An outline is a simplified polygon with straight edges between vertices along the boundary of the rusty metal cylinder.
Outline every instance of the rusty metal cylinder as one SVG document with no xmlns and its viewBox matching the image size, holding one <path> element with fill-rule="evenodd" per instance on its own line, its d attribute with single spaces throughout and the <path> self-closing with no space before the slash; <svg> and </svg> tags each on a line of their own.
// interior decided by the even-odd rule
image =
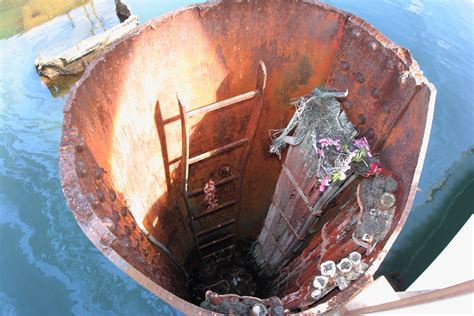
<svg viewBox="0 0 474 316">
<path fill-rule="evenodd" d="M 394 174 L 399 184 L 396 196 L 397 208 L 389 235 L 371 255 L 372 264 L 362 278 L 321 304 L 309 305 L 301 301 L 283 300 L 286 309 L 323 312 L 345 303 L 373 274 L 402 227 L 411 206 L 425 153 L 433 109 L 434 89 L 425 79 L 407 50 L 397 46 L 364 21 L 327 5 L 311 1 L 253 1 L 220 1 L 190 6 L 154 19 L 113 45 L 89 67 L 71 93 L 65 106 L 60 159 L 61 178 L 67 202 L 84 232 L 109 259 L 147 289 L 181 311 L 191 314 L 210 312 L 188 302 L 187 277 L 183 267 L 187 257 L 196 249 L 180 189 L 182 185 L 182 131 L 178 100 L 189 110 L 228 99 L 255 89 L 260 60 L 265 63 L 267 74 L 261 114 L 242 179 L 240 213 L 234 233 L 242 240 L 255 240 L 260 233 L 282 169 L 282 161 L 269 153 L 268 131 L 286 125 L 293 111 L 288 101 L 322 85 L 342 91 L 349 90 L 345 108 L 348 116 L 379 154 L 383 165 Z M 241 102 L 224 111 L 206 114 L 198 113 L 189 119 L 189 154 L 194 157 L 241 139 L 255 103 Z M 189 191 L 198 190 L 209 180 L 225 176 L 237 176 L 236 150 L 217 155 L 198 168 L 190 167 Z M 302 205 L 282 218 L 282 234 L 298 236 L 299 230 L 291 231 L 287 226 L 306 227 L 303 219 L 308 209 Z M 312 273 L 305 283 L 296 283 L 301 275 L 293 275 L 284 285 L 302 299 L 306 297 L 316 273 Z M 284 162 L 305 193 L 310 191 L 310 184 L 300 177 L 305 161 Z M 341 233 L 339 225 L 346 220 L 332 210 L 322 217 L 323 222 L 333 222 L 331 232 Z M 306 267 L 314 260 L 308 257 L 285 258 L 290 266 Z M 305 246 L 317 248 L 325 239 L 320 235 L 322 227 L 316 225 L 314 239 L 308 239 Z M 209 227 L 229 222 L 223 215 L 206 218 Z M 337 262 L 353 249 L 331 253 L 328 259 Z M 348 239 L 342 239 L 331 246 L 348 245 Z M 221 189 L 220 201 L 227 202 L 225 189 Z M 279 288 L 280 297 L 291 294 Z M 289 194 L 280 196 L 291 203 Z M 391 108 L 381 107 L 389 101 Z M 391 195 L 383 199 L 390 204 Z"/>
</svg>

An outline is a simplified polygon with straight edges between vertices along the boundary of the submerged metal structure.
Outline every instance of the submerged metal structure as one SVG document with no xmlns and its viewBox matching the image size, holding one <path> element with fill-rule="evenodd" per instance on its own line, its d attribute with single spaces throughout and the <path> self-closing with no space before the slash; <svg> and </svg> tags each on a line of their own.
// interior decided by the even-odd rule
<svg viewBox="0 0 474 316">
<path fill-rule="evenodd" d="M 404 225 L 415 196 L 429 137 L 436 91 L 423 75 L 407 50 L 399 47 L 361 19 L 327 5 L 311 1 L 221 1 L 190 6 L 154 19 L 114 44 L 90 66 L 73 89 L 65 106 L 63 132 L 60 153 L 60 168 L 63 190 L 70 208 L 85 234 L 112 262 L 161 299 L 188 315 L 212 313 L 190 302 L 189 283 L 190 266 L 214 265 L 223 258 L 231 261 L 239 244 L 259 241 L 263 246 L 263 252 L 252 249 L 261 274 L 266 276 L 263 297 L 255 308 L 275 308 L 275 312 L 297 312 L 322 313 L 344 304 L 369 282 Z M 315 215 L 308 210 L 318 202 L 315 179 L 307 174 L 308 146 L 292 147 L 279 158 L 269 153 L 268 130 L 286 125 L 294 112 L 288 100 L 309 92 L 319 85 L 350 93 L 341 103 L 348 118 L 368 141 L 385 169 L 383 179 L 355 180 L 343 188 Z M 217 192 L 217 202 L 204 206 L 205 184 L 213 179 Z M 228 298 L 239 304 L 246 299 L 211 293 L 207 296 L 218 306 Z M 372 199 L 367 199 L 363 192 L 370 192 Z M 268 237 L 260 238 L 265 230 Z"/>
</svg>

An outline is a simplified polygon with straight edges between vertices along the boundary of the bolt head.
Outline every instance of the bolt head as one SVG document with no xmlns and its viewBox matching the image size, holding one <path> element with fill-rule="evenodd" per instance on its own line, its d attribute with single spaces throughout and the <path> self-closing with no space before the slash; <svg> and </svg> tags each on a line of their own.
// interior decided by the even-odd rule
<svg viewBox="0 0 474 316">
<path fill-rule="evenodd" d="M 361 261 L 361 257 L 360 253 L 353 251 L 355 252 L 350 253 L 349 255 L 349 259 L 352 263 L 355 266 L 359 265 Z"/>
<path fill-rule="evenodd" d="M 315 289 L 323 289 L 326 287 L 329 280 L 330 279 L 326 276 L 316 276 L 314 279 L 312 284 Z"/>
<path fill-rule="evenodd" d="M 351 271 L 353 267 L 352 263 L 349 259 L 345 258 L 344 258 L 338 263 L 337 268 L 343 273 L 347 273 Z"/>
<path fill-rule="evenodd" d="M 336 265 L 334 261 L 329 260 L 321 264 L 321 273 L 323 276 L 334 277 L 336 273 Z"/>
</svg>

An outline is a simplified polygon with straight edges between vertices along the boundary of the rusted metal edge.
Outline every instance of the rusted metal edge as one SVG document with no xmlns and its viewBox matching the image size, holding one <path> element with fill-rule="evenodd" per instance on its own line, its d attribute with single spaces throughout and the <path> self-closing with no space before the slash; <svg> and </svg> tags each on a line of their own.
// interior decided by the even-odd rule
<svg viewBox="0 0 474 316">
<path fill-rule="evenodd" d="M 372 306 L 364 307 L 349 311 L 345 311 L 344 315 L 358 315 L 392 310 L 415 305 L 427 303 L 435 301 L 454 297 L 474 292 L 474 280 L 469 280 L 455 285 L 440 289 L 432 290 L 427 292 L 393 301 Z"/>
</svg>

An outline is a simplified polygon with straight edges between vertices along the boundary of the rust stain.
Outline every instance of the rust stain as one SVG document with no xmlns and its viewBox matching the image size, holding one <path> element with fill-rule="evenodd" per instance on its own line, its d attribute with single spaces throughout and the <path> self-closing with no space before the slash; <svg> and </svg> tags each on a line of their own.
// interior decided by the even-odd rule
<svg viewBox="0 0 474 316">
<path fill-rule="evenodd" d="M 371 254 L 362 259 L 370 265 L 365 274 L 343 291 L 335 291 L 322 301 L 313 304 L 306 301 L 308 285 L 321 268 L 317 265 L 326 260 L 338 261 L 353 251 L 361 251 L 351 238 L 354 227 L 350 223 L 358 204 L 354 197 L 358 180 L 345 189 L 334 203 L 330 204 L 310 230 L 312 234 L 303 245 L 296 231 L 287 228 L 301 226 L 301 218 L 308 215 L 306 206 L 295 208 L 295 214 L 278 219 L 283 235 L 272 232 L 265 238 L 285 240 L 288 247 L 304 247 L 289 258 L 280 258 L 275 254 L 272 260 L 285 260 L 285 265 L 274 280 L 275 290 L 288 310 L 305 309 L 309 313 L 322 313 L 345 303 L 368 283 L 402 228 L 412 205 L 422 166 L 429 136 L 436 90 L 424 77 L 408 51 L 400 48 L 363 20 L 319 2 L 307 1 L 252 1 L 243 2 L 221 1 L 191 6 L 152 20 L 112 46 L 90 66 L 72 91 L 65 106 L 60 158 L 61 179 L 67 202 L 83 231 L 110 260 L 161 299 L 187 314 L 211 314 L 206 310 L 187 302 L 186 278 L 166 253 L 165 247 L 182 266 L 193 249 L 193 241 L 179 191 L 181 184 L 181 128 L 176 94 L 191 107 L 216 102 L 254 89 L 258 61 L 263 60 L 269 72 L 263 100 L 263 108 L 242 186 L 242 203 L 238 231 L 242 240 L 255 240 L 261 231 L 281 170 L 281 161 L 268 154 L 268 130 L 286 124 L 292 113 L 287 98 L 307 93 L 319 85 L 349 91 L 349 98 L 342 104 L 350 119 L 368 139 L 384 166 L 397 180 L 400 189 L 396 192 L 397 204 L 392 225 L 385 239 L 379 242 Z M 243 129 L 241 122 L 249 117 L 249 105 L 236 105 L 230 113 L 215 113 L 198 116 L 190 122 L 191 154 L 199 154 L 238 138 Z M 197 189 L 223 168 L 231 168 L 239 163 L 222 154 L 194 175 L 193 189 Z M 299 160 L 289 167 L 303 193 L 316 201 L 315 183 L 304 178 L 304 160 Z M 291 188 L 285 187 L 287 203 L 300 203 Z M 216 225 L 225 219 L 217 216 L 206 223 Z M 163 245 L 161 249 L 153 243 L 153 239 Z M 279 252 L 275 248 L 259 250 Z"/>
</svg>

